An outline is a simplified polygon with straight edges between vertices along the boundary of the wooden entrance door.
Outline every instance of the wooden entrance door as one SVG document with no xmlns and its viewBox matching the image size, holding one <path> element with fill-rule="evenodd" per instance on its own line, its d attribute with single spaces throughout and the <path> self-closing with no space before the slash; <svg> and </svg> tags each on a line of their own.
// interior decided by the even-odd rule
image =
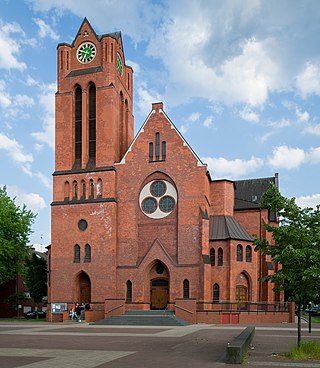
<svg viewBox="0 0 320 368">
<path fill-rule="evenodd" d="M 248 300 L 248 288 L 245 286 L 241 286 L 241 285 L 236 287 L 236 300 L 238 303 L 239 309 L 246 309 L 246 303 Z"/>
<path fill-rule="evenodd" d="M 90 298 L 91 292 L 91 285 L 89 277 L 84 273 L 83 272 L 80 276 L 80 282 L 79 280 L 80 286 L 80 299 L 79 297 L 80 303 L 89 303 L 91 302 Z"/>
<path fill-rule="evenodd" d="M 169 287 L 168 280 L 166 279 L 156 279 L 151 281 L 150 292 L 150 308 L 153 309 L 165 309 L 169 301 Z"/>
</svg>

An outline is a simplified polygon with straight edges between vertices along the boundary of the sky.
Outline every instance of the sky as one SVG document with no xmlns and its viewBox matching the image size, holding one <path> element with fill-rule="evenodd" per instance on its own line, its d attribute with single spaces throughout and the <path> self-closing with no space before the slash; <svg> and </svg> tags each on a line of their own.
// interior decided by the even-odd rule
<svg viewBox="0 0 320 368">
<path fill-rule="evenodd" d="M 56 48 L 58 43 L 72 43 L 85 16 L 98 35 L 121 30 L 123 40 L 126 64 L 134 68 L 134 112 L 136 133 L 144 122 L 154 102 L 163 102 L 165 111 L 195 152 L 208 166 L 212 179 L 226 178 L 232 180 L 269 177 L 279 172 L 280 192 L 287 197 L 295 197 L 299 207 L 316 207 L 320 200 L 320 2 L 315 0 L 109 0 L 26 0 L 0 0 L 0 186 L 6 186 L 8 193 L 20 207 L 23 203 L 37 215 L 29 241 L 41 250 L 50 243 L 50 205 L 52 201 L 52 174 L 54 170 L 54 95 L 56 91 Z"/>
</svg>

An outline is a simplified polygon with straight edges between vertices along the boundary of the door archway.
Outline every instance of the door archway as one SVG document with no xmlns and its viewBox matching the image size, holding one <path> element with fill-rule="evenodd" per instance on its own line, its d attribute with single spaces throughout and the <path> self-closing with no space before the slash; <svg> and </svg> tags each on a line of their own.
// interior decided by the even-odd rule
<svg viewBox="0 0 320 368">
<path fill-rule="evenodd" d="M 246 309 L 247 307 L 247 303 L 250 299 L 250 282 L 248 277 L 243 271 L 238 277 L 236 283 L 236 293 L 235 298 L 239 309 Z"/>
<path fill-rule="evenodd" d="M 150 272 L 150 309 L 166 309 L 169 302 L 169 273 L 165 265 L 161 261 L 157 261 L 151 269 Z"/>
<path fill-rule="evenodd" d="M 92 302 L 91 301 L 91 282 L 89 277 L 85 272 L 81 272 L 78 276 L 77 278 L 78 290 L 78 300 L 80 304 L 85 303 L 83 304 Z"/>
</svg>

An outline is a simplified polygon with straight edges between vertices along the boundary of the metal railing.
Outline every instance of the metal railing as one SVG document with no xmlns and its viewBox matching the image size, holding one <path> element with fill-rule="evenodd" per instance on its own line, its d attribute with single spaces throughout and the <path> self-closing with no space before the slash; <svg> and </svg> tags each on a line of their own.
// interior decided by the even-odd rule
<svg viewBox="0 0 320 368">
<path fill-rule="evenodd" d="M 289 312 L 288 303 L 278 303 L 256 302 L 242 301 L 236 302 L 222 301 L 216 302 L 218 301 L 197 301 L 197 311 L 205 311 L 228 312 L 234 312 L 238 311 L 249 312 Z"/>
</svg>

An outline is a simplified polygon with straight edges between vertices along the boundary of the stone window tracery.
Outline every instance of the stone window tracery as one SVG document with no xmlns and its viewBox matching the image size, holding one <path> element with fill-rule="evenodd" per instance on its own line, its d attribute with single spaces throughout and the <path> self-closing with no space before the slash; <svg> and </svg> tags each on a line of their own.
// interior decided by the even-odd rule
<svg viewBox="0 0 320 368">
<path fill-rule="evenodd" d="M 174 186 L 169 182 L 165 180 L 153 180 L 144 186 L 140 193 L 139 200 L 139 204 L 142 211 L 145 215 L 151 218 L 156 219 L 160 219 L 165 217 L 169 215 L 174 209 L 177 202 L 177 192 Z"/>
</svg>

